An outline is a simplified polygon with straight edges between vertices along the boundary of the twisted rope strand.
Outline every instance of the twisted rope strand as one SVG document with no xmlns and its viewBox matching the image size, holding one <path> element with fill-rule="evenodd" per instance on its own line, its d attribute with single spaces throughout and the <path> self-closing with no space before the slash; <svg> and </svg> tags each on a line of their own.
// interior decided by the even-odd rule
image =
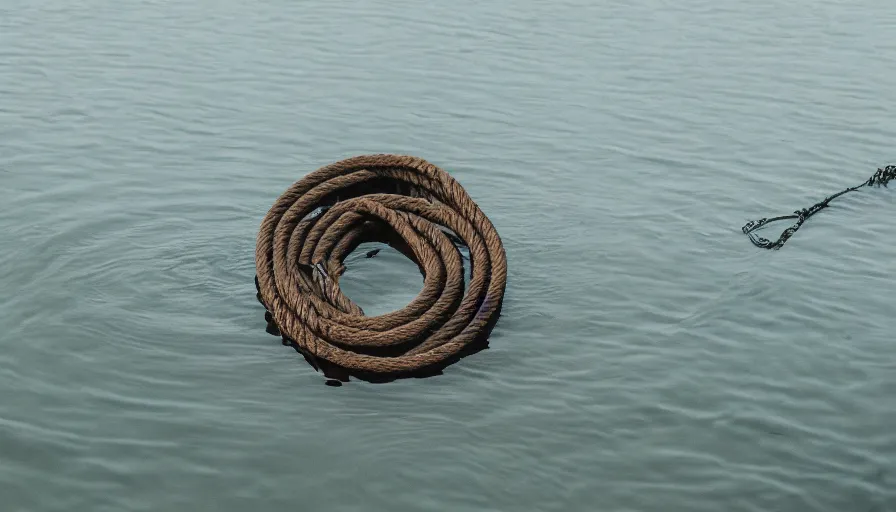
<svg viewBox="0 0 896 512">
<path fill-rule="evenodd" d="M 435 373 L 483 343 L 499 317 L 506 284 L 507 264 L 503 244 L 491 222 L 456 180 L 439 167 L 414 156 L 379 154 L 352 157 L 320 168 L 294 183 L 277 199 L 261 223 L 256 242 L 256 284 L 258 300 L 265 306 L 269 332 L 282 336 L 284 343 L 298 349 L 314 367 L 329 377 L 347 381 L 349 374 L 367 380 L 389 380 L 398 376 Z M 338 280 L 345 270 L 343 261 L 359 244 L 369 241 L 387 242 L 415 262 L 425 278 L 422 291 L 405 307 L 379 316 L 365 316 L 361 308 L 341 291 Z M 469 248 L 471 278 L 465 286 L 463 260 L 455 242 L 460 241 Z"/>
<path fill-rule="evenodd" d="M 832 200 L 849 192 L 856 191 L 865 186 L 887 186 L 890 181 L 896 179 L 896 166 L 890 165 L 879 169 L 867 180 L 861 184 L 844 190 L 830 196 L 808 208 L 794 211 L 792 215 L 786 215 L 749 221 L 742 227 L 742 231 L 747 235 L 755 246 L 767 249 L 780 249 L 786 242 L 803 224 L 809 218 L 828 206 Z M 795 223 L 784 230 L 777 240 L 771 241 L 754 233 L 758 229 L 768 224 L 785 219 L 796 219 Z"/>
</svg>

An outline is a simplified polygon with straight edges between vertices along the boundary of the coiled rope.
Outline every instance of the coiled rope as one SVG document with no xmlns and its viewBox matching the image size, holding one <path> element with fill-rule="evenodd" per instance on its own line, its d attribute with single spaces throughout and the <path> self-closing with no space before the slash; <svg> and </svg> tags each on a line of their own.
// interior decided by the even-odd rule
<svg viewBox="0 0 896 512">
<path fill-rule="evenodd" d="M 399 376 L 433 374 L 470 352 L 481 349 L 499 316 L 506 284 L 507 264 L 503 243 L 491 222 L 456 180 L 437 166 L 414 156 L 380 154 L 353 157 L 321 167 L 292 184 L 275 202 L 261 223 L 256 243 L 256 295 L 265 308 L 269 332 L 279 336 L 326 376 L 345 382 L 350 375 L 366 380 L 391 380 Z M 420 294 L 402 309 L 378 316 L 365 316 L 361 308 L 341 292 L 338 280 L 345 270 L 344 260 L 359 244 L 371 241 L 387 242 L 416 262 L 425 280 Z M 471 270 L 469 282 L 465 284 L 463 258 L 456 243 L 468 247 Z"/>
<path fill-rule="evenodd" d="M 882 186 L 887 187 L 889 181 L 896 179 L 896 166 L 888 165 L 882 169 L 878 168 L 875 174 L 863 183 L 846 189 L 830 196 L 808 208 L 794 211 L 793 214 L 749 221 L 742 227 L 742 231 L 749 237 L 752 243 L 758 247 L 768 249 L 780 249 L 786 242 L 803 224 L 809 218 L 828 206 L 832 200 L 846 193 L 856 191 L 865 186 Z M 779 238 L 774 241 L 756 235 L 754 231 L 770 223 L 788 219 L 796 219 L 795 223 L 783 231 Z"/>
</svg>

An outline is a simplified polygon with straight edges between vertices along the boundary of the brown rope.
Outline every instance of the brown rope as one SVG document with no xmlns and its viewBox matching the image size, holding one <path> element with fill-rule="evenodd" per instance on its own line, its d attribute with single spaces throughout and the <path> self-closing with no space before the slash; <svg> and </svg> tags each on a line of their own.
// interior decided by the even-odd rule
<svg viewBox="0 0 896 512">
<path fill-rule="evenodd" d="M 351 375 L 366 380 L 390 380 L 398 376 L 435 374 L 462 356 L 482 348 L 499 315 L 504 295 L 507 267 L 503 244 L 493 225 L 457 181 L 437 166 L 413 156 L 379 154 L 353 157 L 321 167 L 293 184 L 279 197 L 262 221 L 257 239 L 256 258 L 258 299 L 266 307 L 270 333 L 278 334 L 326 376 L 345 381 Z M 378 316 L 365 316 L 363 310 L 341 292 L 338 281 L 345 270 L 343 261 L 361 242 L 384 241 L 402 252 L 418 265 L 425 281 L 420 294 L 402 309 Z M 454 242 L 461 242 L 469 248 L 471 276 L 465 287 L 463 257 Z"/>
</svg>

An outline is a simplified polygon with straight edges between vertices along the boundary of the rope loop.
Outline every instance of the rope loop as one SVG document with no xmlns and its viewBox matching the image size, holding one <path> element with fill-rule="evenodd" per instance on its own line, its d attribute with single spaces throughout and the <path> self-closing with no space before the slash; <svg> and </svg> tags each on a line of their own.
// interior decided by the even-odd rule
<svg viewBox="0 0 896 512">
<path fill-rule="evenodd" d="M 856 191 L 863 186 L 882 186 L 887 187 L 889 181 L 896 179 L 896 165 L 889 165 L 883 168 L 879 168 L 870 178 L 860 185 L 848 188 L 830 196 L 808 208 L 795 210 L 792 215 L 788 215 L 771 218 L 765 218 L 749 221 L 742 227 L 742 231 L 747 235 L 755 246 L 767 249 L 780 249 L 786 242 L 802 225 L 809 218 L 828 206 L 832 200 L 846 193 Z M 754 231 L 770 223 L 786 219 L 797 219 L 795 223 L 783 231 L 777 240 L 771 241 L 755 234 Z"/>
<path fill-rule="evenodd" d="M 256 242 L 256 295 L 266 310 L 269 332 L 281 335 L 284 343 L 294 348 L 327 377 L 346 382 L 352 376 L 372 382 L 437 373 L 464 355 L 482 349 L 499 315 L 505 291 L 507 263 L 503 244 L 493 225 L 457 181 L 440 168 L 420 158 L 403 155 L 376 154 L 353 157 L 321 167 L 295 182 L 276 200 L 261 223 Z M 368 316 L 339 288 L 339 280 L 345 270 L 344 259 L 362 243 L 374 241 L 388 243 L 416 263 L 424 278 L 423 289 L 407 306 L 379 316 Z M 463 258 L 456 244 L 461 243 L 468 248 L 471 271 L 469 282 L 465 284 Z"/>
</svg>

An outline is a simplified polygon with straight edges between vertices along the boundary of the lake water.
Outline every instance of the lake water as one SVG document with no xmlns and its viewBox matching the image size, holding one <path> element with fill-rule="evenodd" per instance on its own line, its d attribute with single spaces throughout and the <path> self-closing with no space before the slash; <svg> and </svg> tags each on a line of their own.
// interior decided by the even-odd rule
<svg viewBox="0 0 896 512">
<path fill-rule="evenodd" d="M 847 195 L 810 221 L 779 252 L 756 249 L 739 229 L 749 219 L 789 213 L 866 179 L 880 166 L 896 162 L 896 7 L 882 0 L 753 1 L 670 0 L 517 2 L 306 1 L 0 0 L 0 457 L 0 498 L 4 512 L 67 511 L 775 511 L 888 512 L 896 510 L 896 280 L 896 190 L 870 189 Z M 297 354 L 267 334 L 253 285 L 255 237 L 260 220 L 281 191 L 309 171 L 347 156 L 375 152 L 408 153 L 425 158 L 455 175 L 495 224 L 508 252 L 509 279 L 504 310 L 487 350 L 461 361 L 436 378 L 332 388 Z M 394 250 L 384 249 L 377 258 L 350 257 L 344 286 L 369 313 L 403 307 L 423 285 L 419 272 Z"/>
</svg>

